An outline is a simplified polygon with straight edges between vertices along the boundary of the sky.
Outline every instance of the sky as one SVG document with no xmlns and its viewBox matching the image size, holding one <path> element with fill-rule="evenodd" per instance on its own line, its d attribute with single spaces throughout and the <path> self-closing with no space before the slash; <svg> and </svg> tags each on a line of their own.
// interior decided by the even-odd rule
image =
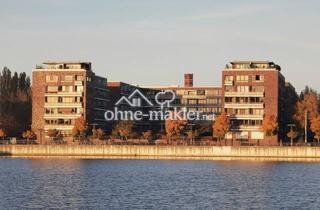
<svg viewBox="0 0 320 210">
<path fill-rule="evenodd" d="M 79 0 L 75 1 L 67 0 L 0 0 L 0 69 L 7 65 L 12 71 L 25 72 L 30 75 L 33 68 L 44 61 L 49 60 L 79 60 L 92 62 L 94 72 L 98 75 L 107 77 L 110 81 L 122 81 L 134 84 L 145 85 L 182 85 L 184 73 L 188 72 L 194 73 L 194 85 L 206 85 L 221 86 L 221 71 L 227 63 L 233 60 L 268 60 L 273 61 L 281 66 L 283 75 L 296 87 L 298 93 L 306 84 L 320 91 L 319 75 L 320 45 L 320 1 L 314 0 L 297 1 L 293 0 L 245 1 L 185 0 Z"/>
</svg>

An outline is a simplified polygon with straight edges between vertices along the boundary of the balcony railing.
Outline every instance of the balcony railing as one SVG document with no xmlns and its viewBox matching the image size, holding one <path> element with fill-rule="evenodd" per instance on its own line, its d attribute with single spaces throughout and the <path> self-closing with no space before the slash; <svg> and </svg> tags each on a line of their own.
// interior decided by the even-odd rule
<svg viewBox="0 0 320 210">
<path fill-rule="evenodd" d="M 63 92 L 59 91 L 55 92 L 51 91 L 53 92 L 47 92 L 46 91 L 45 96 L 83 96 L 83 92 L 75 92 L 77 91 L 71 92 Z"/>
<path fill-rule="evenodd" d="M 263 91 L 257 92 L 237 92 L 231 91 L 233 92 L 225 92 L 225 96 L 228 97 L 234 97 L 238 96 L 247 97 L 253 96 L 256 97 L 264 97 L 264 93 Z"/>
<path fill-rule="evenodd" d="M 233 80 L 225 80 L 224 83 L 224 85 L 231 86 L 233 86 L 234 82 Z"/>
<path fill-rule="evenodd" d="M 236 130 L 243 131 L 261 131 L 262 127 L 262 126 L 245 125 L 244 125 L 239 125 L 241 126 L 231 126 L 231 130 L 236 131 Z"/>
<path fill-rule="evenodd" d="M 47 114 L 48 113 L 44 114 L 44 118 L 47 119 L 58 119 L 56 118 L 63 119 L 75 119 L 81 117 L 81 113 L 67 113 L 69 114 L 64 113 L 63 115 L 63 113 Z"/>
<path fill-rule="evenodd" d="M 264 103 L 225 103 L 224 106 L 224 108 L 264 108 Z"/>
<path fill-rule="evenodd" d="M 231 114 L 229 115 L 230 119 L 242 119 L 246 120 L 246 119 L 250 120 L 248 119 L 257 120 L 262 120 L 263 118 L 263 114 L 259 115 L 253 114 Z"/>
<path fill-rule="evenodd" d="M 49 102 L 45 103 L 44 107 L 47 108 L 53 108 L 57 107 L 66 108 L 81 108 L 83 106 L 81 102 L 75 103 L 77 102 L 71 103 L 54 103 Z"/>
</svg>

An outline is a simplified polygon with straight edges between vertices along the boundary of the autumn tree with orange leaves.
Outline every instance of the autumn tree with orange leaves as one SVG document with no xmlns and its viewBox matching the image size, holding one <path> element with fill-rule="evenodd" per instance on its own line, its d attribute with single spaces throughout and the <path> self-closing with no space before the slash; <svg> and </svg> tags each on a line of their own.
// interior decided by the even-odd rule
<svg viewBox="0 0 320 210">
<path fill-rule="evenodd" d="M 120 137 L 124 138 L 126 141 L 132 133 L 132 132 L 134 125 L 133 121 L 125 120 L 124 121 L 120 121 L 114 128 L 114 133 L 118 133 Z"/>
<path fill-rule="evenodd" d="M 296 112 L 294 116 L 294 118 L 298 123 L 301 129 L 305 127 L 305 121 L 306 111 L 308 114 L 308 119 L 312 119 L 317 118 L 319 114 L 318 105 L 318 100 L 317 93 L 313 91 L 312 91 L 303 95 L 303 98 L 297 102 L 296 107 Z M 308 125 L 309 124 L 309 120 L 307 120 Z"/>
<path fill-rule="evenodd" d="M 276 135 L 276 134 L 278 130 L 278 125 L 277 118 L 273 115 L 266 115 L 264 118 L 262 127 L 263 131 L 264 132 L 266 136 L 272 136 Z"/>
<path fill-rule="evenodd" d="M 320 137 L 320 118 L 319 116 L 315 118 L 314 117 L 311 121 L 311 125 L 310 127 L 311 131 L 316 135 L 314 136 L 317 140 L 319 145 Z"/>
<path fill-rule="evenodd" d="M 87 125 L 86 121 L 83 116 L 78 118 L 75 121 L 74 127 L 72 131 L 73 136 L 79 136 L 83 137 L 85 134 L 87 130 Z"/>
<path fill-rule="evenodd" d="M 222 114 L 215 118 L 215 120 L 212 126 L 213 132 L 213 133 L 217 138 L 218 136 L 219 142 L 230 130 L 230 122 L 228 116 L 224 113 L 222 113 Z"/>
<path fill-rule="evenodd" d="M 182 133 L 184 129 L 187 124 L 187 122 L 186 120 L 182 120 L 174 119 L 176 120 L 170 119 L 166 119 L 165 124 L 165 128 L 167 136 L 169 140 L 170 143 L 172 139 L 175 136 L 181 136 Z"/>
</svg>

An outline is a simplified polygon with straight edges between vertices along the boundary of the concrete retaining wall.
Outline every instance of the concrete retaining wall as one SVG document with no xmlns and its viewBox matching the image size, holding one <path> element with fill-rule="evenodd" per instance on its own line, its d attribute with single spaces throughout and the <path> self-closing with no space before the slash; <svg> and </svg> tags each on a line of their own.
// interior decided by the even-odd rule
<svg viewBox="0 0 320 210">
<path fill-rule="evenodd" d="M 315 159 L 320 161 L 320 147 L 279 147 L 273 146 L 267 147 L 243 147 L 221 146 L 161 146 L 113 145 L 79 145 L 75 146 L 61 145 L 0 145 L 0 155 L 21 156 L 78 156 L 110 158 L 129 158 L 164 159 L 202 159 L 225 158 L 294 158 L 292 159 L 306 158 Z"/>
</svg>

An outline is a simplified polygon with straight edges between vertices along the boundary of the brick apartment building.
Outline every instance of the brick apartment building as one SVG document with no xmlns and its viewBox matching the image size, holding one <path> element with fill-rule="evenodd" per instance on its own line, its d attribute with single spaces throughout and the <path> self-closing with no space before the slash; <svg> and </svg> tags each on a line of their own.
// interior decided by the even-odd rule
<svg viewBox="0 0 320 210">
<path fill-rule="evenodd" d="M 222 73 L 222 92 L 223 98 L 222 103 L 223 111 L 227 113 L 231 122 L 231 131 L 226 137 L 226 138 L 254 144 L 258 142 L 262 145 L 276 145 L 280 139 L 285 139 L 284 132 L 280 132 L 277 136 L 271 137 L 265 137 L 262 127 L 264 116 L 269 115 L 274 115 L 278 120 L 279 130 L 285 132 L 289 118 L 286 116 L 285 103 L 285 99 L 290 100 L 285 97 L 294 98 L 296 94 L 293 86 L 286 85 L 284 76 L 282 75 L 280 66 L 268 61 L 235 61 L 226 66 Z"/>
<path fill-rule="evenodd" d="M 36 133 L 40 143 L 45 139 L 48 129 L 57 129 L 62 135 L 67 136 L 71 135 L 75 120 L 83 115 L 89 127 L 91 125 L 103 128 L 105 127 L 104 113 L 107 109 L 108 99 L 107 78 L 96 76 L 92 70 L 90 62 L 84 62 L 62 61 L 54 62 L 49 61 L 33 69 L 32 76 L 32 130 Z"/>
<path fill-rule="evenodd" d="M 189 111 L 198 111 L 208 115 L 218 115 L 223 112 L 227 113 L 231 122 L 231 131 L 225 138 L 239 143 L 243 142 L 264 145 L 276 145 L 280 139 L 285 139 L 285 134 L 287 130 L 287 124 L 291 122 L 290 114 L 294 112 L 288 108 L 297 101 L 297 95 L 292 85 L 286 81 L 279 66 L 272 62 L 266 61 L 234 61 L 227 65 L 222 72 L 222 87 L 206 86 L 193 86 L 193 74 L 184 74 L 184 86 L 142 87 L 121 82 L 107 82 L 107 79 L 95 75 L 91 68 L 91 62 L 63 62 L 45 62 L 43 66 L 38 66 L 33 70 L 32 85 L 32 128 L 40 140 L 46 136 L 46 131 L 50 129 L 56 129 L 66 136 L 70 135 L 74 126 L 74 122 L 78 117 L 83 116 L 89 125 L 94 125 L 110 132 L 115 122 L 106 121 L 104 115 L 106 110 L 112 110 L 116 107 L 120 110 L 138 110 L 147 111 L 160 109 L 155 102 L 155 95 L 161 91 L 170 90 L 175 92 L 177 98 L 172 102 L 173 106 Z M 274 137 L 265 137 L 261 126 L 265 115 L 274 115 L 278 120 L 280 133 Z M 163 129 L 164 121 L 149 121 L 145 119 L 136 123 L 138 128 L 156 130 Z M 130 100 L 139 106 L 132 106 L 125 100 L 121 101 L 122 96 L 127 98 L 131 96 Z M 141 99 L 140 92 L 144 95 L 151 105 Z"/>
</svg>

